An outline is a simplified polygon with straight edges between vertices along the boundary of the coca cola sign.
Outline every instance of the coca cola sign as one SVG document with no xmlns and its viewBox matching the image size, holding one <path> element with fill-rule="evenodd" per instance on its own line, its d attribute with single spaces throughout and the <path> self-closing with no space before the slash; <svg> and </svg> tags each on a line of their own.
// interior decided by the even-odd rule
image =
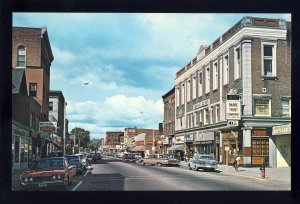
<svg viewBox="0 0 300 204">
<path fill-rule="evenodd" d="M 57 122 L 40 122 L 39 125 L 39 132 L 42 133 L 56 133 L 57 131 Z"/>
</svg>

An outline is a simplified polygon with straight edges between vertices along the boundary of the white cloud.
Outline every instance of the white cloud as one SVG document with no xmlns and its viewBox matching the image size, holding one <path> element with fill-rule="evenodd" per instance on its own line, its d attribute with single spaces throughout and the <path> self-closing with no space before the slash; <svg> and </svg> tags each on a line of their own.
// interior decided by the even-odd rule
<svg viewBox="0 0 300 204">
<path fill-rule="evenodd" d="M 76 127 L 80 127 L 90 131 L 92 135 L 94 134 L 102 134 L 106 131 L 113 130 L 124 127 L 132 127 L 134 126 L 150 128 L 153 127 L 157 128 L 159 122 L 162 122 L 163 110 L 163 104 L 162 100 L 153 101 L 145 99 L 143 96 L 132 97 L 128 97 L 124 95 L 115 95 L 107 98 L 102 102 L 87 101 L 81 102 L 73 101 L 68 104 L 68 112 L 67 118 L 71 121 L 76 121 L 69 124 L 70 130 L 74 128 L 76 123 Z M 116 123 L 112 123 L 113 120 Z M 90 120 L 90 122 L 85 122 Z"/>
</svg>

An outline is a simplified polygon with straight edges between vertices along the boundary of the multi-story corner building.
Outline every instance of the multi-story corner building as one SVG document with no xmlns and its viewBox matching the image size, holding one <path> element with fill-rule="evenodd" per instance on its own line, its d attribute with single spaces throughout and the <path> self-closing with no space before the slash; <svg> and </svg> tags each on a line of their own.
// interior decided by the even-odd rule
<svg viewBox="0 0 300 204">
<path fill-rule="evenodd" d="M 163 129 L 162 144 L 163 153 L 168 153 L 168 148 L 172 146 L 172 140 L 174 136 L 175 128 L 175 87 L 174 87 L 164 95 L 162 97 L 164 105 L 164 114 Z"/>
<path fill-rule="evenodd" d="M 49 119 L 50 121 L 56 120 L 57 122 L 57 133 L 52 135 L 55 137 L 53 139 L 54 143 L 57 147 L 57 149 L 62 155 L 63 145 L 62 141 L 64 132 L 64 128 L 65 106 L 65 99 L 63 95 L 62 91 L 55 90 L 51 90 L 49 94 Z M 55 119 L 52 120 L 50 119 L 50 117 Z"/>
<path fill-rule="evenodd" d="M 291 23 L 281 19 L 270 19 L 250 17 L 245 17 L 238 22 L 210 45 L 206 46 L 201 46 L 196 57 L 184 67 L 177 72 L 175 82 L 175 104 L 176 108 L 175 129 L 175 141 L 184 141 L 185 152 L 194 151 L 201 153 L 213 154 L 220 163 L 228 164 L 232 162 L 229 155 L 235 148 L 241 157 L 240 164 L 248 166 L 253 165 L 260 165 L 265 161 L 268 166 L 275 167 L 280 159 L 284 158 L 285 165 L 289 166 L 291 155 L 290 134 L 278 135 L 272 135 L 272 127 L 290 124 L 291 120 Z"/>
<path fill-rule="evenodd" d="M 49 98 L 50 76 L 50 67 L 52 62 L 54 58 L 52 52 L 47 30 L 46 27 L 38 28 L 17 27 L 13 27 L 12 32 L 12 67 L 16 69 L 24 69 L 27 83 L 28 95 L 34 98 L 40 104 L 42 108 L 41 112 L 40 121 L 48 121 L 48 106 Z M 41 138 L 43 142 L 47 143 L 51 142 L 48 134 L 40 134 Z M 47 156 L 47 144 L 42 151 L 42 156 Z"/>
</svg>

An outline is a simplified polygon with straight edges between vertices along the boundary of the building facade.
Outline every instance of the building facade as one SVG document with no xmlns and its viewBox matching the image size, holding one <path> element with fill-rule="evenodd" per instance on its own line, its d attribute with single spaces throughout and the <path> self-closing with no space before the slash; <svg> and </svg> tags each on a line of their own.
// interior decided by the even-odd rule
<svg viewBox="0 0 300 204">
<path fill-rule="evenodd" d="M 163 131 L 163 136 L 161 137 L 162 143 L 162 149 L 164 154 L 168 153 L 168 148 L 172 146 L 172 140 L 174 136 L 175 128 L 175 88 L 174 86 L 171 90 L 164 95 L 162 97 L 164 105 L 164 112 Z"/>
<path fill-rule="evenodd" d="M 184 143 L 186 152 L 192 151 L 200 153 L 214 154 L 217 160 L 221 163 L 229 164 L 233 162 L 230 155 L 235 148 L 241 157 L 240 164 L 246 166 L 261 165 L 265 160 L 268 166 L 274 166 L 275 162 L 274 155 L 277 148 L 275 139 L 272 135 L 272 126 L 290 124 L 291 118 L 291 23 L 281 19 L 270 19 L 250 17 L 245 17 L 212 43 L 208 46 L 201 46 L 196 57 L 184 67 L 177 72 L 175 82 L 175 105 L 176 109 L 175 124 L 175 141 Z"/>
<path fill-rule="evenodd" d="M 13 27 L 12 32 L 12 67 L 15 69 L 24 69 L 25 71 L 28 94 L 28 96 L 33 97 L 41 106 L 41 112 L 39 120 L 42 121 L 48 121 L 49 117 L 48 103 L 49 99 L 50 75 L 50 67 L 52 62 L 54 58 L 52 52 L 47 30 L 46 27 L 37 28 Z M 43 157 L 47 156 L 48 152 L 49 143 L 51 142 L 49 134 L 40 134 L 41 142 L 43 144 L 47 143 L 43 147 L 41 156 Z"/>
<path fill-rule="evenodd" d="M 63 91 L 51 90 L 49 94 L 49 121 L 56 120 L 57 122 L 57 133 L 55 134 L 53 134 L 53 141 L 56 147 L 55 149 L 62 154 L 63 149 L 63 145 L 62 141 L 64 132 L 64 127 L 65 107 L 65 99 L 62 92 Z M 51 117 L 53 119 L 51 120 L 50 119 Z"/>
<path fill-rule="evenodd" d="M 38 125 L 40 120 L 41 108 L 40 104 L 33 98 L 28 96 L 27 93 L 26 78 L 25 71 L 21 69 L 12 69 L 12 80 L 13 84 L 12 95 L 12 160 L 13 166 L 12 170 L 16 169 L 20 169 L 20 170 L 28 168 L 29 165 L 32 160 L 33 155 L 39 155 L 43 147 L 39 139 L 38 130 Z"/>
</svg>

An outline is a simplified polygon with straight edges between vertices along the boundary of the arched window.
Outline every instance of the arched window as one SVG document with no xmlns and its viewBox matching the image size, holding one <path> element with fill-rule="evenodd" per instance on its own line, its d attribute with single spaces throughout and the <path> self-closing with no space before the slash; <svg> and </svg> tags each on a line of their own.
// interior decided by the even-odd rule
<svg viewBox="0 0 300 204">
<path fill-rule="evenodd" d="M 25 46 L 22 45 L 18 47 L 17 58 L 17 67 L 26 67 L 26 50 Z"/>
</svg>

